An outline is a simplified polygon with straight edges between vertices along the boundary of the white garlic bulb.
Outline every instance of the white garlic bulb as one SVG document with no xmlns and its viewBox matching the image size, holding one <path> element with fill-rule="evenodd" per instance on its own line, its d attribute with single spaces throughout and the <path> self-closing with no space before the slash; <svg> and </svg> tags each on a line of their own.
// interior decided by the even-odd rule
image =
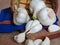
<svg viewBox="0 0 60 45">
<path fill-rule="evenodd" d="M 18 14 L 13 16 L 14 17 L 13 22 L 14 20 L 14 24 L 19 25 L 24 24 L 22 23 L 27 23 L 30 19 L 30 18 L 25 8 L 20 7 L 20 8 L 17 9 Z"/>
<path fill-rule="evenodd" d="M 33 20 L 35 21 L 32 20 L 28 22 L 26 26 L 26 30 L 30 32 L 27 32 L 27 34 L 31 33 L 35 33 L 41 31 L 42 30 L 42 26 L 38 20 Z"/>
<path fill-rule="evenodd" d="M 48 27 L 48 31 L 51 32 L 55 32 L 60 30 L 60 27 L 56 25 L 51 25 Z"/>
<path fill-rule="evenodd" d="M 53 10 L 54 9 L 48 8 L 43 8 L 42 10 L 38 12 L 38 18 L 41 24 L 45 26 L 48 26 L 53 24 L 56 20 L 56 16 Z"/>
<path fill-rule="evenodd" d="M 50 45 L 50 40 L 47 36 L 45 39 L 41 44 L 42 45 Z"/>
<path fill-rule="evenodd" d="M 38 39 L 34 41 L 34 45 L 41 45 L 42 41 L 41 39 Z"/>
<path fill-rule="evenodd" d="M 37 18 L 37 12 L 41 10 L 41 9 L 46 7 L 45 3 L 43 2 L 45 1 L 39 0 L 32 0 L 30 3 L 30 12 L 33 13 L 33 18 Z"/>
<path fill-rule="evenodd" d="M 14 40 L 18 43 L 23 43 L 25 40 L 25 32 L 23 33 L 21 33 L 15 36 L 14 35 Z"/>
<path fill-rule="evenodd" d="M 28 41 L 27 39 L 25 45 L 34 45 L 34 44 L 33 40 L 28 39 Z"/>
</svg>

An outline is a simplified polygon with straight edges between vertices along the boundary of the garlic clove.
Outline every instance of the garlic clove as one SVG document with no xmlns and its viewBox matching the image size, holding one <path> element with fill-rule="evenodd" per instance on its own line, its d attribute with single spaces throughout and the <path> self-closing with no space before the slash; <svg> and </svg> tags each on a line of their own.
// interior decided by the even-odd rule
<svg viewBox="0 0 60 45">
<path fill-rule="evenodd" d="M 50 40 L 47 36 L 45 39 L 41 44 L 42 45 L 50 45 Z"/>
<path fill-rule="evenodd" d="M 28 41 L 27 39 L 25 45 L 34 45 L 34 44 L 33 40 L 28 39 Z"/>
<path fill-rule="evenodd" d="M 42 41 L 41 39 L 38 39 L 34 41 L 34 45 L 41 45 Z"/>
<path fill-rule="evenodd" d="M 25 40 L 25 32 L 23 33 L 21 33 L 15 36 L 14 35 L 14 40 L 18 43 L 23 43 Z"/>
<path fill-rule="evenodd" d="M 51 25 L 48 27 L 48 31 L 51 32 L 55 32 L 60 30 L 60 27 L 56 25 Z"/>
<path fill-rule="evenodd" d="M 26 31 L 25 32 L 29 31 L 30 29 L 31 31 L 31 28 L 41 23 L 37 20 L 32 21 L 34 20 L 32 20 L 30 21 L 26 24 Z"/>
<path fill-rule="evenodd" d="M 44 8 L 40 11 L 38 13 L 38 18 L 41 24 L 45 26 L 48 26 L 53 24 L 56 20 L 56 16 L 53 10 L 53 9 L 47 7 L 45 8 Z M 43 14 L 43 12 L 44 12 L 44 13 Z"/>
<path fill-rule="evenodd" d="M 33 20 L 29 21 L 26 25 L 26 31 L 25 32 L 29 31 L 31 26 L 33 22 Z"/>
<path fill-rule="evenodd" d="M 27 32 L 27 34 L 32 33 L 36 33 L 42 30 L 42 25 L 40 24 L 37 25 L 31 28 L 29 32 Z"/>
</svg>

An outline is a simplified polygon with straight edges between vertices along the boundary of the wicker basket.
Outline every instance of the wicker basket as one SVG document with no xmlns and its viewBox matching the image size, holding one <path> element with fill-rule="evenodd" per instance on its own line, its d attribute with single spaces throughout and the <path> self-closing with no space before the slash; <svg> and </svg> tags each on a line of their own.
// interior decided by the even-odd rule
<svg viewBox="0 0 60 45">
<path fill-rule="evenodd" d="M 31 0 L 11 0 L 11 7 L 14 12 L 17 8 L 22 7 L 26 7 L 24 8 L 29 9 L 29 5 Z M 57 13 L 58 5 L 58 0 L 44 0 L 44 1 L 48 7 L 53 8 L 55 12 L 56 13 Z"/>
</svg>

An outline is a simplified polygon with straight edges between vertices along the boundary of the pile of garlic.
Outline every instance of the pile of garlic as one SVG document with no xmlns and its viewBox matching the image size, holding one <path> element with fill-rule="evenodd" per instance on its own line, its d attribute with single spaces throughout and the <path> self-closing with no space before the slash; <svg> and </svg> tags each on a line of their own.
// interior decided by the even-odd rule
<svg viewBox="0 0 60 45">
<path fill-rule="evenodd" d="M 23 24 L 23 23 L 28 23 L 26 24 L 26 29 L 25 32 L 21 33 L 15 36 L 14 36 L 14 40 L 17 41 L 18 43 L 23 43 L 25 41 L 26 38 L 25 37 L 26 37 L 26 34 L 29 34 L 29 33 L 36 33 L 42 30 L 43 27 L 41 26 L 44 25 L 44 26 L 49 26 L 48 29 L 49 32 L 56 32 L 57 31 L 60 30 L 60 27 L 56 25 L 53 25 L 53 23 L 56 21 L 56 17 L 54 12 L 53 9 L 49 8 L 45 5 L 44 1 L 41 0 L 33 0 L 30 2 L 30 12 L 33 14 L 33 18 L 34 20 L 31 20 L 26 9 L 21 7 L 17 9 L 18 14 L 13 16 L 14 18 L 13 18 L 14 24 L 19 25 Z M 34 41 L 31 40 L 30 39 L 26 41 L 26 45 L 31 45 L 32 44 L 32 45 L 39 45 L 40 43 L 41 45 L 50 45 L 50 41 L 48 37 L 46 37 L 46 39 L 42 42 L 42 40 L 38 39 Z M 37 19 L 39 19 L 37 20 Z M 38 42 L 36 43 L 36 42 Z M 42 43 L 41 43 L 42 42 Z"/>
<path fill-rule="evenodd" d="M 26 35 L 26 34 L 39 32 L 40 31 L 42 30 L 42 26 L 38 20 L 33 20 L 29 21 L 26 25 L 26 29 L 25 32 L 19 34 L 15 36 L 14 35 L 14 40 L 18 42 L 19 43 L 20 43 L 24 42 L 26 38 L 25 39 Z"/>
</svg>

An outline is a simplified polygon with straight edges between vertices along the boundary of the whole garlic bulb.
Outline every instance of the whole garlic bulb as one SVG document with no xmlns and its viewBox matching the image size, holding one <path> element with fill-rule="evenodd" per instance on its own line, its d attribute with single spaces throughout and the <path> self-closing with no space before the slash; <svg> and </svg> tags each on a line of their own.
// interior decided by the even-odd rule
<svg viewBox="0 0 60 45">
<path fill-rule="evenodd" d="M 35 33 L 42 30 L 42 26 L 38 20 L 33 20 L 35 21 L 32 20 L 30 21 L 26 24 L 26 30 L 30 32 L 27 32 L 27 34 L 31 33 Z"/>
<path fill-rule="evenodd" d="M 45 26 L 48 26 L 53 24 L 56 20 L 56 16 L 53 10 L 54 9 L 48 8 L 43 8 L 42 10 L 38 12 L 38 18 L 41 24 Z"/>
<path fill-rule="evenodd" d="M 60 30 L 60 27 L 56 25 L 51 25 L 48 27 L 48 31 L 51 32 L 55 32 Z"/>
<path fill-rule="evenodd" d="M 34 45 L 34 44 L 33 40 L 27 39 L 25 45 Z"/>
<path fill-rule="evenodd" d="M 24 24 L 22 23 L 27 23 L 30 19 L 30 18 L 25 8 L 23 8 L 21 7 L 17 9 L 18 14 L 13 16 L 14 20 L 13 18 L 14 24 L 19 25 Z"/>
<path fill-rule="evenodd" d="M 32 0 L 30 3 L 30 12 L 33 13 L 33 18 L 37 18 L 37 12 L 43 8 L 47 7 L 46 6 L 44 2 L 45 1 L 39 0 Z"/>
<path fill-rule="evenodd" d="M 47 36 L 45 39 L 41 44 L 42 45 L 50 45 L 50 40 Z"/>
<path fill-rule="evenodd" d="M 14 40 L 18 43 L 23 43 L 25 40 L 25 32 L 23 33 L 21 33 L 15 36 L 14 35 Z"/>
</svg>

